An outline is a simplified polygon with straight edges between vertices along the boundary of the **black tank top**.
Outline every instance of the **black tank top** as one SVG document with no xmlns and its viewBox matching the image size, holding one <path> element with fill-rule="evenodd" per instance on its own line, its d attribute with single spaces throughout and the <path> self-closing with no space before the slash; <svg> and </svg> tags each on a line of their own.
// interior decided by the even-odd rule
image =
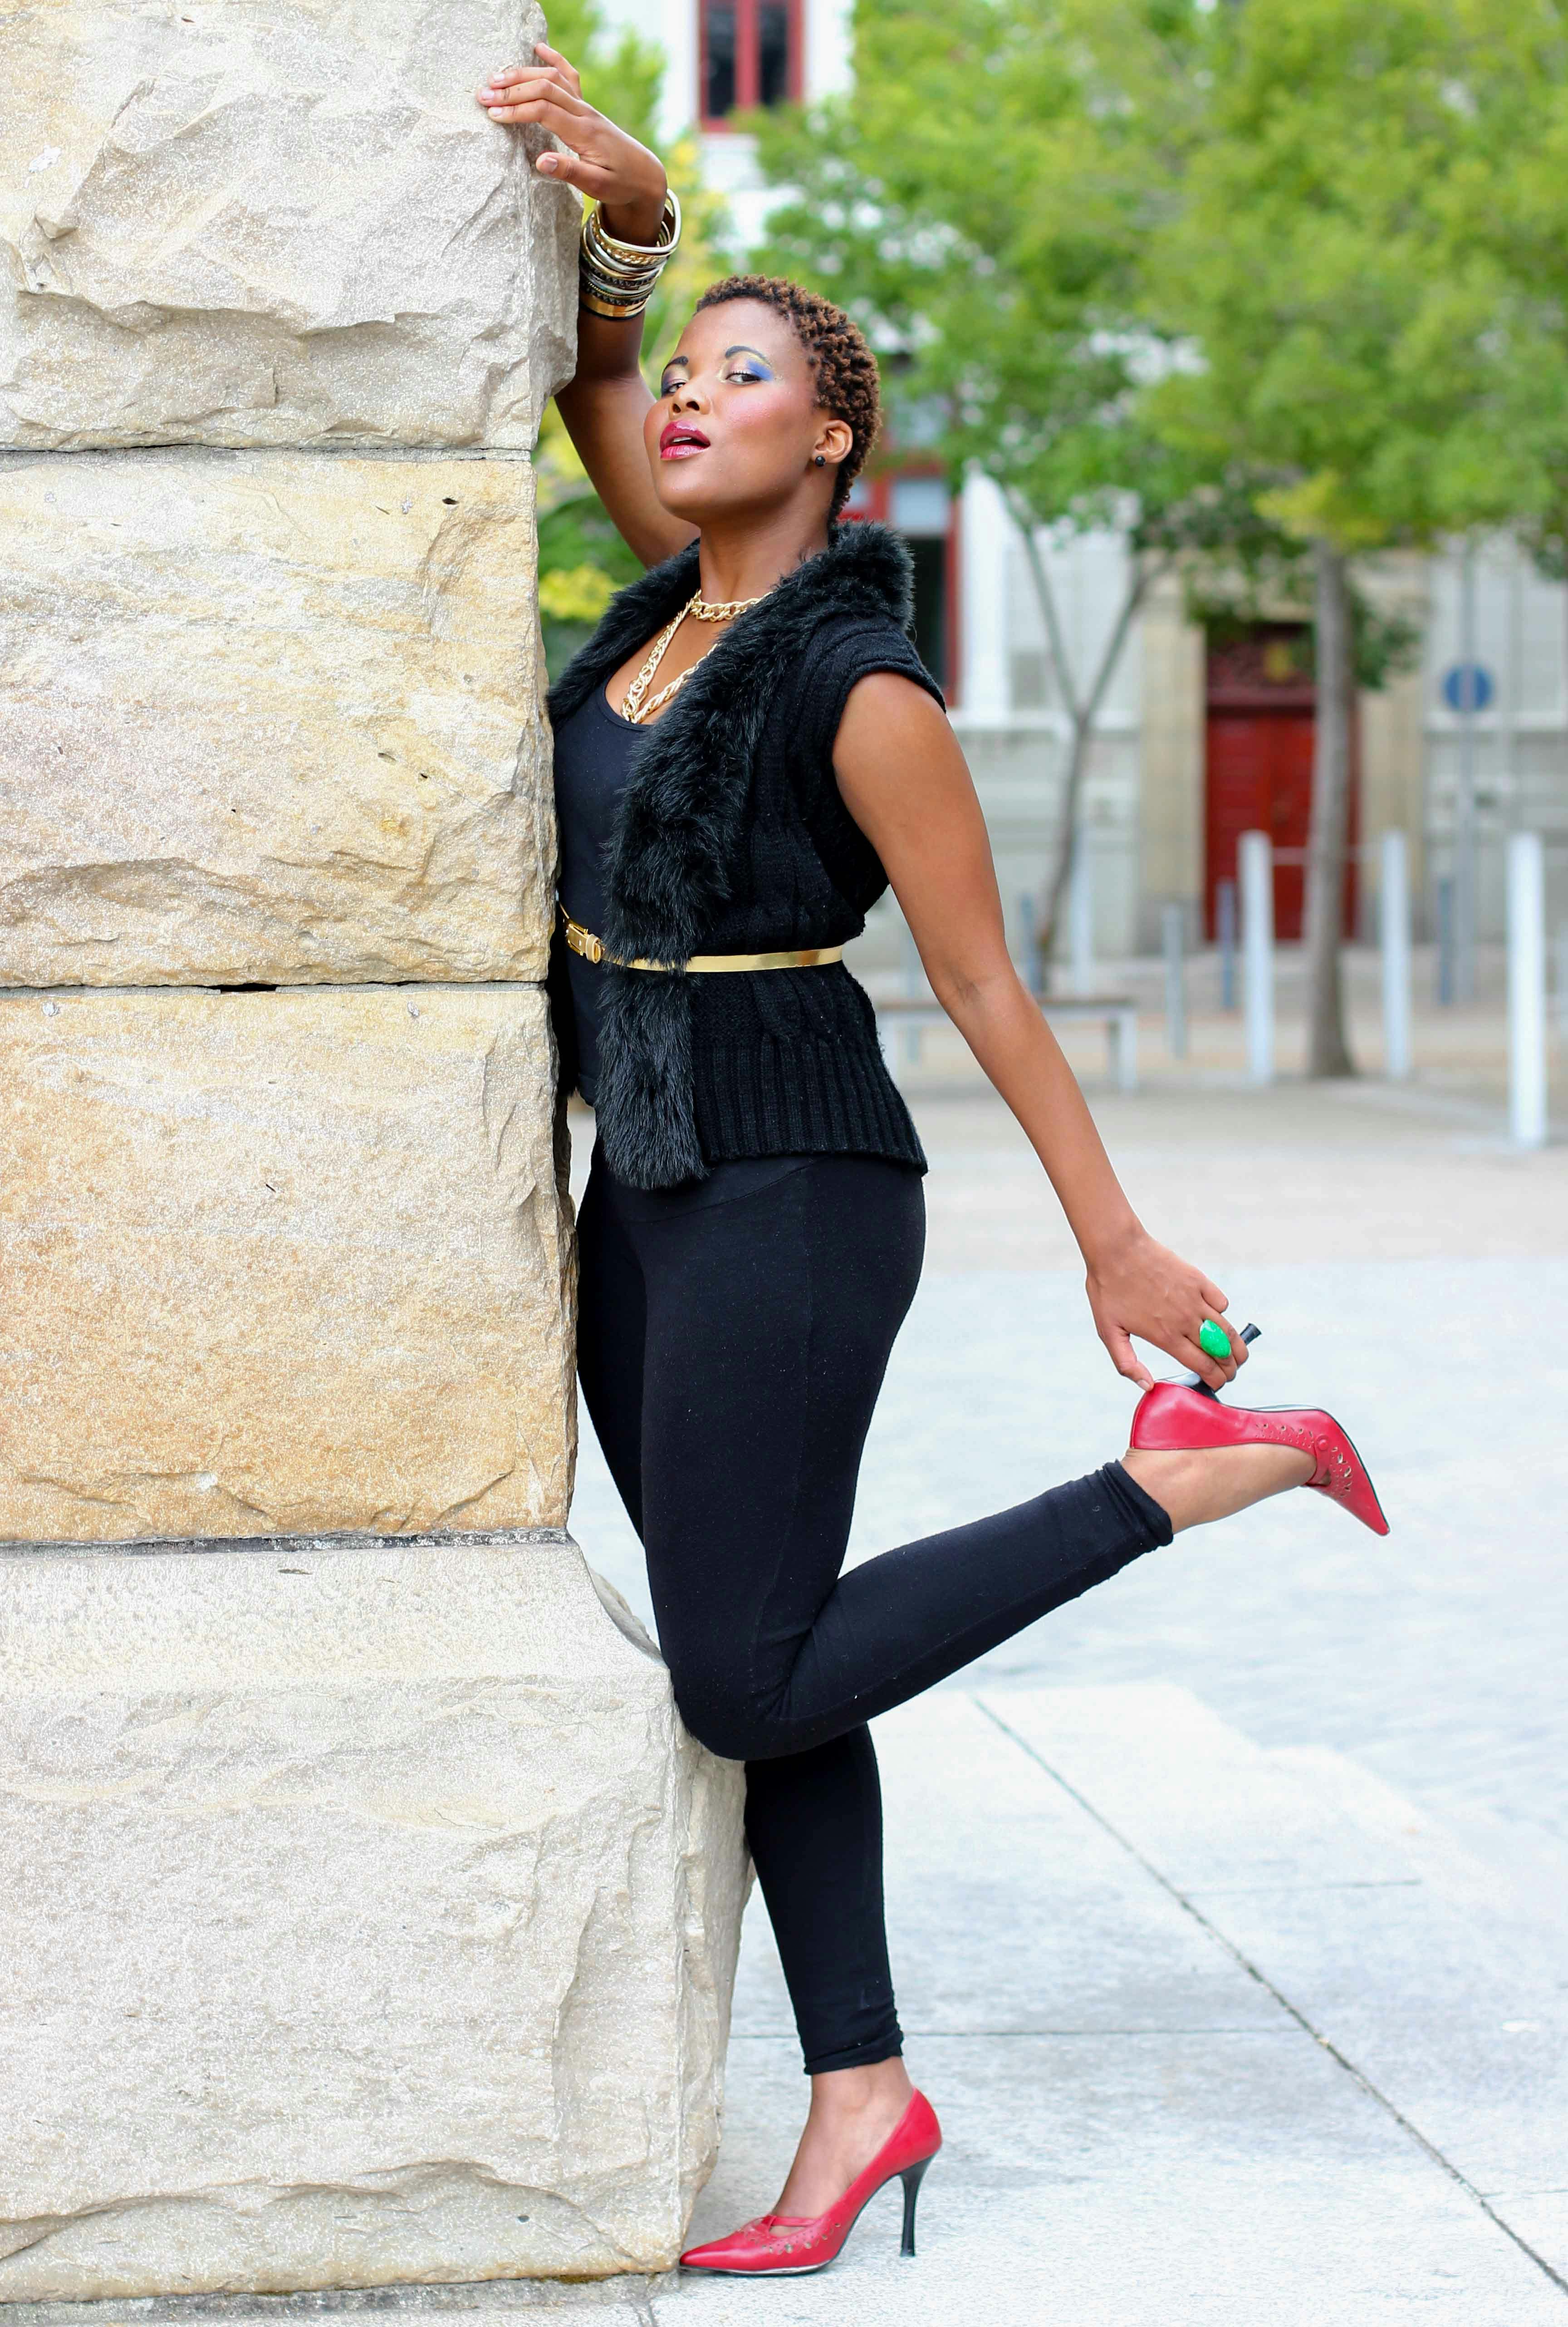
<svg viewBox="0 0 1568 2327">
<path fill-rule="evenodd" d="M 555 738 L 555 790 L 561 845 L 560 897 L 568 915 L 584 928 L 602 936 L 605 924 L 604 859 L 629 773 L 632 749 L 642 731 L 612 710 L 600 686 L 561 726 Z M 579 1091 L 591 1106 L 594 1100 L 597 1079 L 597 1028 L 603 967 L 567 950 L 565 963 L 576 1041 Z"/>
</svg>

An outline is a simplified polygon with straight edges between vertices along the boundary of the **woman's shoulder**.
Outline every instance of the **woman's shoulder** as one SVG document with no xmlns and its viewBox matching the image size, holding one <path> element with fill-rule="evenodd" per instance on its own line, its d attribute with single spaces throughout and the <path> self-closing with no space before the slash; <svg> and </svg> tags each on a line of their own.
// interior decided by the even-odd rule
<svg viewBox="0 0 1568 2327">
<path fill-rule="evenodd" d="M 943 690 L 924 664 L 911 638 L 891 615 L 858 610 L 826 613 L 805 642 L 786 715 L 799 748 L 818 763 L 829 762 L 850 693 L 864 678 L 888 672 L 918 686 L 945 708 Z"/>
</svg>

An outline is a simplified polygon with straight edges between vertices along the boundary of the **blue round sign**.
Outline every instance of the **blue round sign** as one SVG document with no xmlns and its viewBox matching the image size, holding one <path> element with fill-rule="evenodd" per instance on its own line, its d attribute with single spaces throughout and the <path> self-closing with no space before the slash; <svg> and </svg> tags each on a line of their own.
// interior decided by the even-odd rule
<svg viewBox="0 0 1568 2327">
<path fill-rule="evenodd" d="M 1442 692 L 1448 707 L 1456 713 L 1482 713 L 1489 707 L 1495 696 L 1495 683 L 1489 671 L 1481 665 L 1459 663 L 1450 668 L 1442 681 Z"/>
</svg>

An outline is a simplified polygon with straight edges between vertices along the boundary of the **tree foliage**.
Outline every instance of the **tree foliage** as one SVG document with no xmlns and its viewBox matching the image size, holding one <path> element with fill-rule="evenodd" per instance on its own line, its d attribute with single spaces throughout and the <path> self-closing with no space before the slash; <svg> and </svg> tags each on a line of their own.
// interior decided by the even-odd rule
<svg viewBox="0 0 1568 2327">
<path fill-rule="evenodd" d="M 591 633 L 612 593 L 641 572 L 639 562 L 620 537 L 587 477 L 553 403 L 544 417 L 537 457 L 539 505 L 539 603 L 546 664 L 555 678 Z M 663 50 L 630 29 L 611 30 L 599 0 L 569 0 L 551 9 L 550 42 L 578 66 L 586 98 L 643 143 L 658 148 L 658 123 L 664 69 Z M 716 249 L 727 224 L 723 201 L 702 183 L 697 141 L 688 134 L 664 154 L 667 174 L 682 201 L 685 224 L 681 248 L 663 276 L 645 315 L 643 361 L 651 384 L 697 294 L 723 267 Z"/>
</svg>

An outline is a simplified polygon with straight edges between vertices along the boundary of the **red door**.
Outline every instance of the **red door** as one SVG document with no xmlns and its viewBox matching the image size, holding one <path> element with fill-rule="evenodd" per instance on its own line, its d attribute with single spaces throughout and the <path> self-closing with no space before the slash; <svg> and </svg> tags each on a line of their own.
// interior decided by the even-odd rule
<svg viewBox="0 0 1568 2327">
<path fill-rule="evenodd" d="M 1210 937 L 1218 933 L 1217 895 L 1220 883 L 1236 880 L 1238 836 L 1248 828 L 1269 832 L 1275 850 L 1274 892 L 1275 934 L 1283 941 L 1301 938 L 1304 896 L 1304 859 L 1310 822 L 1315 722 L 1309 634 L 1301 625 L 1264 625 L 1209 649 L 1206 771 L 1206 920 Z M 1354 924 L 1355 858 L 1347 866 L 1346 902 L 1347 930 Z M 1357 758 L 1352 742 L 1351 840 L 1357 833 Z"/>
</svg>

